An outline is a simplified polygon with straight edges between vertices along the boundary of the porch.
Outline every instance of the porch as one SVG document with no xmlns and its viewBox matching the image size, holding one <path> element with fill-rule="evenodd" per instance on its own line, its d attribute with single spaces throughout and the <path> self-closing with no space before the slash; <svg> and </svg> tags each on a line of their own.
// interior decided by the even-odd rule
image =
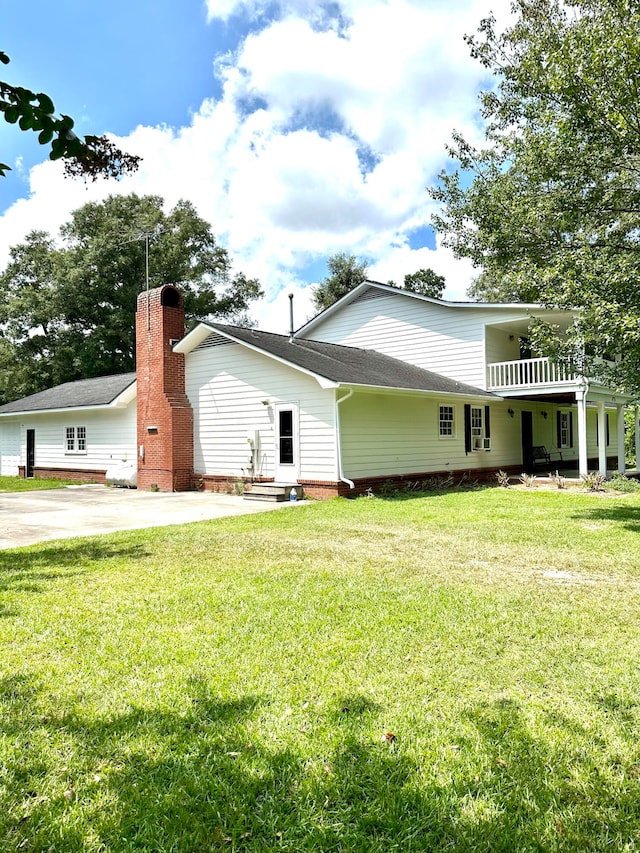
<svg viewBox="0 0 640 853">
<path fill-rule="evenodd" d="M 597 428 L 600 436 L 605 436 L 607 429 L 607 409 L 616 411 L 617 448 L 617 471 L 625 474 L 625 407 L 633 401 L 629 396 L 579 375 L 563 365 L 559 365 L 544 357 L 536 357 L 491 363 L 487 364 L 487 389 L 505 398 L 517 398 L 556 404 L 577 409 L 577 425 L 578 455 L 577 478 L 582 477 L 591 470 L 587 450 L 587 408 L 597 410 Z M 605 441 L 599 441 L 597 471 L 606 476 L 609 469 Z M 636 459 L 640 459 L 640 424 L 639 411 L 636 405 L 635 418 Z"/>
</svg>

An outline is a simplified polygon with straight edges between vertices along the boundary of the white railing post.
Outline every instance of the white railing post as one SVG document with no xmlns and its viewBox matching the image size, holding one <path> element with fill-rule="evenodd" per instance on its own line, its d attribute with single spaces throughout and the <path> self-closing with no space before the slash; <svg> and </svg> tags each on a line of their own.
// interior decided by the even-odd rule
<svg viewBox="0 0 640 853">
<path fill-rule="evenodd" d="M 488 384 L 489 390 L 543 386 L 566 383 L 578 379 L 575 375 L 563 365 L 554 364 L 548 358 L 536 358 L 492 363 L 488 365 Z"/>
</svg>

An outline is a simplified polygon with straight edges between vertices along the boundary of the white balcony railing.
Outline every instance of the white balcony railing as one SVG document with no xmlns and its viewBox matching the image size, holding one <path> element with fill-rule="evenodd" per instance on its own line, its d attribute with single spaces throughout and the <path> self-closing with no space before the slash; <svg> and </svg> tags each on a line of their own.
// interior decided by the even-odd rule
<svg viewBox="0 0 640 853">
<path fill-rule="evenodd" d="M 578 380 L 578 375 L 566 367 L 552 362 L 547 358 L 534 358 L 488 364 L 488 390 L 510 390 L 567 384 Z"/>
</svg>

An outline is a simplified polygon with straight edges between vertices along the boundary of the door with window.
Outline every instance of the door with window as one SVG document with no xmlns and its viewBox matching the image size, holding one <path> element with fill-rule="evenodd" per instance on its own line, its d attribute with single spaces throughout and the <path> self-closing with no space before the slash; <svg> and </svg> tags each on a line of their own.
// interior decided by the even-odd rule
<svg viewBox="0 0 640 853">
<path fill-rule="evenodd" d="M 298 414 L 297 407 L 291 404 L 278 404 L 275 408 L 275 480 L 285 482 L 296 482 L 298 477 Z"/>
<path fill-rule="evenodd" d="M 25 475 L 28 479 L 34 477 L 35 455 L 35 429 L 27 429 L 26 434 L 26 464 Z"/>
</svg>

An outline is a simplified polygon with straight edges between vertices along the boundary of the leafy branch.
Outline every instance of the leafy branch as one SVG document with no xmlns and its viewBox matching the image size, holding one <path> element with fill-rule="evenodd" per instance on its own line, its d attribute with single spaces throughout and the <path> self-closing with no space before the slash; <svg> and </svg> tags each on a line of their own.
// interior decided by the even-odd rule
<svg viewBox="0 0 640 853">
<path fill-rule="evenodd" d="M 94 180 L 100 177 L 119 177 L 137 170 L 141 158 L 121 151 L 105 136 L 88 135 L 81 139 L 74 131 L 74 121 L 70 116 L 63 114 L 56 116 L 55 106 L 50 96 L 44 93 L 36 93 L 24 87 L 14 85 L 5 81 L 0 81 L 0 109 L 6 122 L 18 125 L 22 131 L 32 131 L 38 134 L 38 143 L 50 147 L 49 159 L 54 160 L 64 159 L 65 175 L 89 177 Z M 11 61 L 5 52 L 0 51 L 0 63 L 6 65 Z M 0 176 L 5 176 L 11 167 L 4 163 L 0 163 Z"/>
</svg>

